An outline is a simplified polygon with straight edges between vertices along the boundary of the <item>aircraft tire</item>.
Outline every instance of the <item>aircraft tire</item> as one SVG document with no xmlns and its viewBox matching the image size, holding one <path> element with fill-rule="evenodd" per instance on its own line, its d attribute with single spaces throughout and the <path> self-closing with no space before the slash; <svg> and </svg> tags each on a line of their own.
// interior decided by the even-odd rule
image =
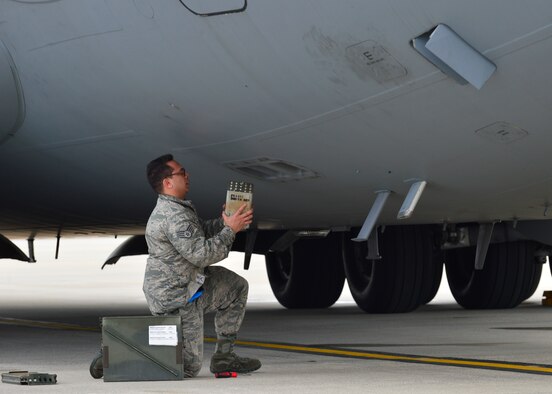
<svg viewBox="0 0 552 394">
<path fill-rule="evenodd" d="M 526 300 L 532 296 L 535 292 L 540 282 L 541 277 L 542 273 L 542 268 L 543 264 L 541 263 L 535 263 L 535 270 L 534 270 L 532 279 L 529 287 L 528 290 L 524 296 L 522 302 Z"/>
<path fill-rule="evenodd" d="M 392 313 L 409 312 L 432 299 L 437 291 L 439 285 L 441 268 L 434 266 L 438 264 L 442 264 L 442 260 L 437 258 L 431 226 L 397 226 L 387 227 L 384 233 L 379 233 L 379 252 L 383 259 L 370 261 L 365 258 L 367 249 L 366 242 L 354 243 L 347 238 L 343 239 L 343 258 L 346 276 L 353 297 L 360 308 L 369 313 Z"/>
<path fill-rule="evenodd" d="M 512 308 L 518 305 L 534 292 L 538 283 L 536 278 L 540 276 L 538 271 L 542 269 L 542 264 L 535 263 L 534 254 L 538 244 L 532 241 L 517 241 L 489 245 L 483 270 L 474 270 L 476 246 L 447 250 L 445 263 L 448 282 L 451 291 L 458 304 L 467 309 L 489 309 Z"/>
<path fill-rule="evenodd" d="M 334 304 L 341 294 L 344 284 L 345 276 L 341 262 L 339 242 L 340 238 L 338 234 L 330 234 L 324 238 L 309 238 L 300 239 L 291 245 L 289 249 L 283 252 L 268 252 L 265 257 L 268 277 L 273 292 L 280 304 L 287 308 L 327 308 Z"/>
<path fill-rule="evenodd" d="M 443 272 L 444 268 L 444 256 L 441 250 L 436 249 L 434 253 L 433 260 L 429 270 L 426 270 L 428 276 L 426 280 L 427 285 L 422 289 L 421 304 L 419 305 L 424 305 L 430 303 L 435 297 L 440 287 Z M 430 269 L 433 267 L 433 270 Z"/>
</svg>

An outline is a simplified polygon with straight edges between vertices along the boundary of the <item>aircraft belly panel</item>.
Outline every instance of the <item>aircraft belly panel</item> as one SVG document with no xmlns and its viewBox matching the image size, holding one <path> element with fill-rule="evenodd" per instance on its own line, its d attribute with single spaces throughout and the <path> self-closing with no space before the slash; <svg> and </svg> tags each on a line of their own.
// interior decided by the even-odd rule
<svg viewBox="0 0 552 394">
<path fill-rule="evenodd" d="M 4 44 L 0 39 L 0 145 L 6 141 L 10 137 L 14 136 L 21 126 L 25 116 L 25 104 L 24 97 L 17 70 L 10 53 Z"/>
<path fill-rule="evenodd" d="M 403 223 L 428 223 L 541 218 L 551 196 L 552 171 L 547 164 L 552 138 L 549 130 L 551 97 L 549 66 L 552 49 L 552 2 L 535 0 L 528 4 L 512 1 L 370 2 L 353 0 L 345 3 L 325 1 L 254 2 L 242 13 L 198 18 L 177 2 L 52 2 L 25 4 L 4 1 L 0 7 L 0 38 L 11 51 L 25 92 L 27 118 L 15 137 L 0 145 L 0 205 L 4 219 L 0 219 L 0 234 L 31 227 L 51 232 L 63 225 L 71 231 L 96 228 L 137 232 L 142 227 L 156 199 L 145 182 L 144 167 L 151 158 L 172 151 L 191 174 L 191 197 L 204 217 L 218 216 L 228 180 L 242 180 L 255 183 L 255 210 L 261 228 L 358 226 L 362 223 L 379 189 L 393 191 L 380 218 L 382 223 L 398 223 L 396 216 L 413 178 L 427 181 L 427 186 L 411 218 Z M 410 39 L 444 22 L 496 64 L 498 69 L 480 91 L 456 83 L 419 56 L 410 46 Z M 234 171 L 224 164 L 259 158 L 292 163 L 317 175 L 292 182 L 273 183 Z M 19 117 L 10 108 L 1 118 L 0 140 L 8 123 Z M 519 138 L 502 141 L 495 136 L 508 130 L 523 130 Z M 5 84 L 7 72 L 0 71 L 0 82 Z"/>
</svg>

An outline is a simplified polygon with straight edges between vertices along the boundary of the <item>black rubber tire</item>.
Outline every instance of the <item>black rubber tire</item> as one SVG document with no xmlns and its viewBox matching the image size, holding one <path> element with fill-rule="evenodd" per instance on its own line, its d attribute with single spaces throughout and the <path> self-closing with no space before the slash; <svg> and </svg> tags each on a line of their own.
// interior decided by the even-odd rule
<svg viewBox="0 0 552 394">
<path fill-rule="evenodd" d="M 444 268 L 444 253 L 439 249 L 435 247 L 433 259 L 430 263 L 431 267 L 423 272 L 428 274 L 427 275 L 422 291 L 421 301 L 420 305 L 424 305 L 430 303 L 435 297 L 440 287 L 443 272 Z M 433 267 L 433 270 L 430 268 Z"/>
<path fill-rule="evenodd" d="M 326 238 L 304 238 L 297 241 L 285 252 L 268 252 L 265 257 L 268 277 L 273 293 L 280 304 L 287 308 L 326 308 L 334 304 L 340 296 L 344 285 L 345 276 L 341 262 L 340 249 L 340 235 L 331 233 Z"/>
<path fill-rule="evenodd" d="M 511 308 L 515 307 L 528 297 L 530 293 L 536 289 L 535 285 L 539 270 L 542 270 L 542 265 L 535 262 L 534 254 L 538 244 L 532 241 L 517 241 L 489 245 L 483 270 L 474 270 L 476 246 L 448 250 L 446 254 L 446 269 L 449 286 L 452 293 L 458 304 L 467 309 L 490 309 Z"/>
<path fill-rule="evenodd" d="M 427 300 L 433 298 L 439 270 L 434 261 L 436 256 L 432 227 L 424 224 L 414 226 L 394 226 L 386 228 L 384 233 L 379 233 L 379 252 L 383 259 L 370 261 L 366 259 L 366 243 L 355 243 L 347 239 L 343 239 L 343 258 L 346 275 L 350 290 L 358 306 L 365 311 L 371 313 L 396 313 L 412 311 Z M 440 259 L 438 264 L 442 264 Z"/>
<path fill-rule="evenodd" d="M 539 285 L 542 273 L 542 268 L 543 264 L 541 263 L 535 263 L 535 270 L 533 273 L 533 277 L 532 277 L 530 285 L 527 292 L 524 296 L 522 302 L 526 300 L 532 296 L 535 292 Z"/>
</svg>

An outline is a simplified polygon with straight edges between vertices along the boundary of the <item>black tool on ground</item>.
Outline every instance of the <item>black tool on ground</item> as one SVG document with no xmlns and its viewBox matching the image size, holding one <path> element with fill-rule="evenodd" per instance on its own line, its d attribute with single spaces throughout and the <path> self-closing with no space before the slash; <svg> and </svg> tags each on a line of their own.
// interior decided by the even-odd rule
<svg viewBox="0 0 552 394">
<path fill-rule="evenodd" d="M 218 372 L 220 373 L 215 373 L 215 377 L 218 378 L 235 378 L 238 376 L 237 372 Z"/>
<path fill-rule="evenodd" d="M 57 375 L 55 374 L 41 373 L 25 371 L 10 371 L 12 372 L 2 374 L 2 383 L 8 383 L 22 385 L 42 385 L 57 384 Z"/>
</svg>

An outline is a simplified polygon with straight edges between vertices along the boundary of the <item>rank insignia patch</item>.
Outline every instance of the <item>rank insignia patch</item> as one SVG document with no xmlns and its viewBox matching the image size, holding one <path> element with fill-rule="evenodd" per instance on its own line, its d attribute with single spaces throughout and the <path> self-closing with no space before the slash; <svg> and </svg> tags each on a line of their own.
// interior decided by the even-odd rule
<svg viewBox="0 0 552 394">
<path fill-rule="evenodd" d="M 190 230 L 191 226 L 191 225 L 184 230 L 178 230 L 176 233 L 179 238 L 190 238 L 192 234 Z"/>
</svg>

